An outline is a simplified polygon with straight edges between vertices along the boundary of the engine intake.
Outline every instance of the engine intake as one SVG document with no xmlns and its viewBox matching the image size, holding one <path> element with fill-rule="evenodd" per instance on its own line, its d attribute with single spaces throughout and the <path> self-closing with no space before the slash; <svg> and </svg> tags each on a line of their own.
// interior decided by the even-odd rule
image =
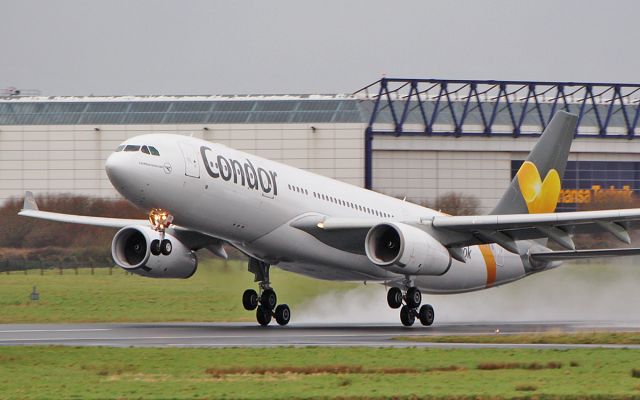
<svg viewBox="0 0 640 400">
<path fill-rule="evenodd" d="M 429 234 L 415 227 L 401 223 L 388 222 L 379 224 L 370 229 L 365 240 L 365 252 L 371 262 L 394 273 L 409 275 L 443 275 L 449 268 L 452 261 L 451 256 L 444 246 Z"/>
<path fill-rule="evenodd" d="M 130 272 L 147 277 L 162 278 L 189 278 L 194 274 L 197 268 L 197 258 L 195 253 L 189 249 L 185 245 L 172 235 L 165 233 L 164 238 L 171 241 L 172 248 L 170 255 L 154 255 L 151 251 L 151 244 L 153 240 L 160 240 L 160 233 L 148 227 L 142 226 L 129 226 L 118 231 L 113 239 L 111 249 L 113 259 L 118 266 Z"/>
</svg>

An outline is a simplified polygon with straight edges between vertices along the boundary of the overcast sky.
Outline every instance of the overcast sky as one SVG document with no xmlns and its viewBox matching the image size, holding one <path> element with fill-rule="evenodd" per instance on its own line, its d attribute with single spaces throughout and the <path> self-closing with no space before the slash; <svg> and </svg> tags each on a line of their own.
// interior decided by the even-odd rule
<svg viewBox="0 0 640 400">
<path fill-rule="evenodd" d="M 0 88 L 12 86 L 24 89 L 40 89 L 44 95 L 312 93 L 350 93 L 382 76 L 481 79 L 597 81 L 640 83 L 640 5 L 638 1 L 547 0 L 513 1 L 380 1 L 376 0 L 266 1 L 106 0 L 102 1 L 0 0 Z"/>
</svg>

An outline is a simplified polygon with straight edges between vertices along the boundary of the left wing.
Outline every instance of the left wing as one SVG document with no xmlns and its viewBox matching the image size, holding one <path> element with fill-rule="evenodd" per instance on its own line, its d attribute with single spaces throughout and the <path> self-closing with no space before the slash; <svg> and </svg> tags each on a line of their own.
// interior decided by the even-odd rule
<svg viewBox="0 0 640 400">
<path fill-rule="evenodd" d="M 474 216 L 451 216 L 439 215 L 421 219 L 420 222 L 403 222 L 409 225 L 426 230 L 445 246 L 450 248 L 489 243 L 496 243 L 514 253 L 518 253 L 517 240 L 527 240 L 545 238 L 552 240 L 568 250 L 575 251 L 575 245 L 570 236 L 577 233 L 595 233 L 608 232 L 624 243 L 630 244 L 629 230 L 640 229 L 640 209 L 613 210 L 535 214 L 490 215 Z M 364 243 L 366 235 L 370 228 L 386 221 L 381 219 L 361 218 L 336 218 L 316 214 L 302 216 L 290 223 L 291 225 L 308 233 L 327 245 L 356 254 L 365 254 Z M 604 256 L 604 253 L 583 253 L 565 253 L 564 258 L 579 258 Z M 629 255 L 620 252 L 615 255 Z M 543 257 L 552 257 L 546 253 Z"/>
<path fill-rule="evenodd" d="M 448 243 L 442 243 L 448 246 L 463 246 L 486 243 L 497 243 L 509 250 L 514 247 L 514 240 L 525 240 L 541 238 L 548 238 L 570 250 L 576 250 L 570 234 L 608 232 L 624 243 L 630 244 L 629 230 L 638 229 L 640 220 L 640 209 L 623 209 L 621 210 L 611 210 L 555 213 L 470 216 L 439 216 L 423 219 L 422 223 L 429 224 L 439 231 L 461 234 L 460 238 L 454 238 Z"/>
</svg>

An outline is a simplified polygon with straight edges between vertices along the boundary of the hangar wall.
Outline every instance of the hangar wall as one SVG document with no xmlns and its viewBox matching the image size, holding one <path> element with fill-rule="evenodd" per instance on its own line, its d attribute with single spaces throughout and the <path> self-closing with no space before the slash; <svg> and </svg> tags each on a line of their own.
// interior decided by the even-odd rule
<svg viewBox="0 0 640 400">
<path fill-rule="evenodd" d="M 523 124 L 543 113 L 526 111 L 526 102 L 498 107 L 497 100 L 485 99 L 482 104 L 495 110 L 490 134 L 477 114 L 481 103 L 470 106 L 464 125 L 454 117 L 454 110 L 461 111 L 466 107 L 462 98 L 448 102 L 438 115 L 438 123 L 429 126 L 434 132 L 427 134 L 415 118 L 422 100 L 405 101 L 406 124 L 398 124 L 391 104 L 375 103 L 373 97 L 352 95 L 292 95 L 270 96 L 249 95 L 245 96 L 160 96 L 0 98 L 0 202 L 10 197 L 21 197 L 26 189 L 41 193 L 71 193 L 111 198 L 117 196 L 104 173 L 104 161 L 124 139 L 147 133 L 177 133 L 199 137 L 360 186 L 367 185 L 367 146 L 371 144 L 371 187 L 375 190 L 419 203 L 433 200 L 440 195 L 453 191 L 479 197 L 482 212 L 489 212 L 511 180 L 515 161 L 522 160 L 537 140 L 535 133 L 541 126 Z M 577 161 L 564 182 L 571 184 L 566 189 L 590 190 L 594 184 L 615 186 L 616 190 L 629 186 L 631 191 L 640 191 L 640 141 L 633 140 L 639 127 L 629 125 L 633 118 L 640 119 L 640 103 L 626 104 L 614 109 L 603 100 L 593 106 L 576 108 L 579 103 L 565 102 L 565 106 L 584 112 L 569 160 Z M 530 134 L 516 134 L 512 125 L 517 107 L 523 112 L 517 128 Z M 438 100 L 424 98 L 424 104 L 428 111 L 438 110 Z M 597 115 L 608 115 L 606 128 L 597 128 L 603 120 Z M 551 108 L 554 103 L 541 99 L 540 108 Z M 383 134 L 368 137 L 371 127 Z M 594 171 L 605 166 L 608 171 Z"/>
<path fill-rule="evenodd" d="M 26 189 L 39 193 L 70 193 L 111 198 L 118 196 L 108 180 L 104 168 L 104 161 L 123 140 L 134 136 L 149 133 L 175 133 L 199 137 L 317 173 L 357 185 L 363 185 L 363 124 L 322 124 L 314 123 L 312 129 L 310 124 L 207 124 L 205 131 L 202 124 L 194 125 L 12 125 L 0 126 L 0 201 L 22 196 Z"/>
<path fill-rule="evenodd" d="M 523 160 L 536 143 L 537 138 L 531 137 L 510 138 L 506 137 L 483 138 L 479 137 L 378 137 L 373 143 L 373 189 L 398 197 L 405 197 L 409 200 L 419 203 L 424 201 L 431 202 L 437 197 L 451 191 L 479 197 L 481 211 L 486 214 L 494 207 L 512 179 L 512 160 Z M 625 139 L 576 138 L 573 143 L 569 161 L 595 161 L 640 162 L 640 144 Z M 617 179 L 616 188 L 621 190 L 624 184 L 632 184 L 633 178 L 628 181 Z M 603 176 L 601 185 L 606 185 L 607 178 Z M 613 170 L 608 175 L 619 174 L 619 171 Z"/>
</svg>

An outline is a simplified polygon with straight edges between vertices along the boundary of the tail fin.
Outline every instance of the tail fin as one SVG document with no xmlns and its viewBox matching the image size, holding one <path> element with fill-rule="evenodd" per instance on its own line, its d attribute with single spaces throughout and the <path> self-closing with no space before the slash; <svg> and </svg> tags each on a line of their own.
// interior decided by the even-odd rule
<svg viewBox="0 0 640 400">
<path fill-rule="evenodd" d="M 561 184 L 560 180 L 564 173 L 572 141 L 577 124 L 577 116 L 560 110 L 556 113 L 529 155 L 513 179 L 509 187 L 491 213 L 492 215 L 509 214 L 540 213 L 554 212 L 560 192 Z"/>
</svg>

